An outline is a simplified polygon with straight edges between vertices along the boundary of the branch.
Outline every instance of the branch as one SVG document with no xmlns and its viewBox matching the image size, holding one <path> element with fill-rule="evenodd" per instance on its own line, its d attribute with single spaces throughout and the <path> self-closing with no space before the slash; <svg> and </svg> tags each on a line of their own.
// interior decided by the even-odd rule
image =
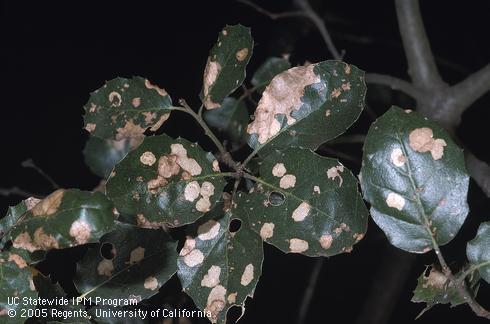
<svg viewBox="0 0 490 324">
<path fill-rule="evenodd" d="M 465 151 L 466 168 L 468 172 L 485 194 L 488 197 L 490 197 L 490 166 L 485 162 L 480 160 L 474 155 L 469 151 Z"/>
<path fill-rule="evenodd" d="M 9 188 L 0 188 L 0 196 L 4 196 L 7 197 L 13 195 L 14 195 L 26 198 L 33 197 L 42 197 L 42 195 L 24 190 L 16 186 Z"/>
<path fill-rule="evenodd" d="M 315 289 L 318 283 L 318 281 L 324 262 L 324 258 L 319 258 L 316 262 L 312 271 L 310 275 L 309 281 L 304 293 L 300 307 L 297 320 L 297 324 L 305 324 L 306 320 L 311 301 L 314 295 Z"/>
<path fill-rule="evenodd" d="M 306 15 L 301 11 L 295 11 L 279 13 L 274 13 L 267 10 L 261 7 L 250 1 L 246 0 L 235 0 L 238 2 L 246 5 L 256 10 L 257 12 L 266 16 L 273 20 L 282 19 L 280 18 L 297 17 L 303 17 Z"/>
<path fill-rule="evenodd" d="M 485 66 L 485 67 L 469 76 L 464 80 L 450 88 L 450 97 L 449 101 L 453 110 L 448 111 L 448 113 L 461 115 L 470 105 L 487 92 L 490 91 L 490 64 Z"/>
<path fill-rule="evenodd" d="M 295 4 L 302 9 L 305 16 L 310 19 L 312 23 L 313 23 L 320 33 L 328 49 L 332 55 L 334 59 L 341 60 L 342 57 L 335 46 L 327 29 L 324 22 L 312 8 L 308 1 L 309 0 L 294 0 Z"/>
<path fill-rule="evenodd" d="M 30 168 L 35 170 L 36 171 L 48 181 L 54 189 L 59 189 L 60 187 L 50 176 L 39 167 L 35 164 L 33 160 L 29 158 L 23 161 L 22 160 L 21 166 L 25 168 Z"/>
<path fill-rule="evenodd" d="M 365 76 L 366 83 L 384 85 L 389 87 L 393 90 L 398 90 L 403 92 L 415 99 L 420 100 L 425 97 L 424 93 L 409 82 L 392 76 L 374 73 L 367 73 Z"/>
<path fill-rule="evenodd" d="M 418 0 L 395 0 L 396 10 L 400 32 L 409 67 L 409 73 L 414 83 L 425 88 L 441 88 L 445 85 L 438 72 L 421 16 L 419 6 Z"/>
</svg>

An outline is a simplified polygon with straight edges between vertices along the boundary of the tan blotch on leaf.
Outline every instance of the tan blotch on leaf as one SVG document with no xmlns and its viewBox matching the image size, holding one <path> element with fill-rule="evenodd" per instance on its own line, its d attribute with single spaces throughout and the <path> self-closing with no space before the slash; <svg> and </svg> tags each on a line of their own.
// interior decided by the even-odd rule
<svg viewBox="0 0 490 324">
<path fill-rule="evenodd" d="M 121 106 L 122 102 L 122 100 L 121 96 L 118 92 L 114 91 L 110 93 L 108 97 L 109 102 L 111 102 L 111 106 L 113 107 L 117 107 Z"/>
<path fill-rule="evenodd" d="M 187 151 L 182 144 L 171 144 L 171 154 L 177 156 L 176 161 L 179 166 L 184 170 L 188 172 L 193 176 L 201 175 L 202 169 L 198 162 L 194 159 L 187 156 Z"/>
<path fill-rule="evenodd" d="M 140 97 L 136 97 L 132 99 L 132 104 L 136 109 L 139 105 L 140 107 L 141 102 L 141 98 Z"/>
<path fill-rule="evenodd" d="M 322 248 L 324 249 L 328 249 L 330 248 L 333 241 L 333 237 L 330 235 L 326 234 L 321 236 L 319 242 Z"/>
<path fill-rule="evenodd" d="M 275 224 L 273 223 L 264 223 L 261 228 L 260 233 L 261 238 L 264 240 L 266 240 L 272 237 L 273 237 L 274 230 Z"/>
<path fill-rule="evenodd" d="M 341 187 L 343 183 L 343 179 L 340 173 L 344 171 L 344 166 L 342 165 L 337 165 L 339 166 L 332 167 L 327 170 L 327 178 L 333 180 L 338 177 L 339 179 L 339 187 Z"/>
<path fill-rule="evenodd" d="M 286 173 L 287 171 L 284 164 L 282 163 L 279 163 L 275 164 L 272 170 L 272 174 L 276 177 L 283 177 Z"/>
<path fill-rule="evenodd" d="M 166 114 L 162 114 L 157 122 L 150 127 L 150 131 L 154 132 L 158 130 L 163 124 L 166 120 L 167 121 L 170 116 L 170 113 L 164 113 Z"/>
<path fill-rule="evenodd" d="M 293 211 L 292 216 L 292 218 L 297 222 L 303 221 L 308 215 L 310 211 L 311 207 L 307 202 L 303 202 Z"/>
<path fill-rule="evenodd" d="M 8 261 L 10 262 L 14 262 L 17 266 L 17 267 L 21 269 L 27 267 L 27 263 L 26 262 L 21 256 L 17 254 L 11 253 L 9 256 Z"/>
<path fill-rule="evenodd" d="M 77 243 L 81 245 L 89 242 L 91 236 L 91 232 L 92 230 L 89 224 L 84 221 L 80 220 L 75 220 L 72 224 L 69 231 L 70 236 L 74 238 Z"/>
<path fill-rule="evenodd" d="M 91 133 L 92 132 L 96 129 L 96 124 L 94 123 L 87 123 L 85 127 L 86 130 Z"/>
<path fill-rule="evenodd" d="M 292 188 L 295 186 L 296 182 L 296 178 L 294 175 L 290 174 L 285 174 L 280 180 L 280 184 L 279 184 L 281 188 L 286 189 Z"/>
<path fill-rule="evenodd" d="M 117 128 L 116 139 L 118 141 L 125 139 L 134 139 L 138 141 L 142 141 L 144 137 L 143 133 L 146 130 L 139 125 L 134 124 L 133 120 L 131 119 L 126 122 L 126 124 L 121 128 Z"/>
<path fill-rule="evenodd" d="M 275 76 L 266 88 L 255 112 L 253 122 L 248 125 L 247 130 L 247 134 L 257 134 L 259 143 L 263 144 L 280 131 L 281 125 L 276 117 L 280 115 L 286 117 L 288 126 L 293 124 L 297 121 L 291 116 L 293 112 L 300 109 L 302 104 L 301 99 L 307 86 L 319 82 L 320 78 L 314 72 L 315 64 L 310 65 L 294 67 Z"/>
<path fill-rule="evenodd" d="M 41 227 L 36 229 L 33 235 L 32 240 L 29 232 L 24 232 L 18 235 L 13 241 L 13 247 L 16 248 L 28 250 L 29 252 L 33 252 L 37 250 L 47 250 L 60 248 L 59 247 L 58 241 L 51 235 L 45 233 L 43 228 Z"/>
<path fill-rule="evenodd" d="M 220 313 L 224 308 L 226 304 L 226 289 L 222 285 L 218 285 L 213 288 L 208 296 L 206 306 L 204 310 L 207 314 L 209 319 L 212 323 L 216 323 L 218 319 Z"/>
<path fill-rule="evenodd" d="M 189 183 L 188 183 L 185 188 L 184 191 L 184 196 L 186 200 L 192 202 L 199 197 L 200 191 L 201 190 L 200 187 L 199 183 L 197 181 L 193 181 Z"/>
<path fill-rule="evenodd" d="M 203 240 L 210 240 L 216 237 L 218 234 L 220 230 L 220 223 L 219 223 L 214 220 L 210 220 L 205 223 L 199 226 L 197 231 L 198 235 L 198 239 Z"/>
<path fill-rule="evenodd" d="M 184 256 L 188 254 L 195 248 L 196 242 L 192 237 L 188 236 L 187 236 L 183 246 L 179 254 L 180 256 Z"/>
<path fill-rule="evenodd" d="M 136 248 L 130 252 L 130 257 L 129 264 L 132 265 L 141 262 L 144 258 L 145 252 L 145 248 L 141 247 L 138 247 Z"/>
<path fill-rule="evenodd" d="M 188 267 L 192 267 L 196 266 L 200 264 L 204 261 L 204 256 L 202 252 L 198 249 L 194 249 L 184 256 L 184 262 Z"/>
<path fill-rule="evenodd" d="M 155 90 L 161 96 L 167 96 L 167 92 L 163 89 L 155 85 L 151 84 L 149 80 L 147 79 L 145 79 L 145 84 L 146 88 Z"/>
<path fill-rule="evenodd" d="M 432 287 L 439 289 L 444 289 L 445 286 L 448 280 L 448 279 L 441 271 L 434 269 L 436 268 L 431 268 L 430 272 L 428 276 L 424 276 L 425 283 L 423 284 L 423 288 Z"/>
<path fill-rule="evenodd" d="M 296 238 L 292 238 L 289 242 L 289 248 L 292 253 L 301 253 L 306 251 L 309 247 L 308 242 L 304 240 Z"/>
<path fill-rule="evenodd" d="M 155 156 L 152 152 L 148 151 L 145 151 L 140 157 L 140 162 L 145 165 L 151 166 L 156 162 L 156 158 Z"/>
<path fill-rule="evenodd" d="M 112 277 L 112 271 L 114 270 L 114 266 L 112 260 L 104 259 L 98 264 L 97 269 L 97 273 L 102 276 Z"/>
<path fill-rule="evenodd" d="M 241 277 L 241 282 L 240 280 L 241 285 L 246 286 L 254 279 L 254 268 L 253 264 L 248 264 L 245 268 L 243 273 Z"/>
<path fill-rule="evenodd" d="M 151 276 L 150 276 L 146 278 L 144 282 L 144 288 L 147 289 L 152 290 L 152 291 L 157 289 L 158 287 L 158 281 L 155 277 Z"/>
<path fill-rule="evenodd" d="M 164 226 L 165 222 L 150 221 L 143 215 L 145 214 L 137 214 L 136 218 L 137 226 L 141 228 L 156 229 L 162 228 Z"/>
<path fill-rule="evenodd" d="M 233 293 L 232 293 L 228 295 L 227 300 L 229 304 L 234 304 L 236 302 L 237 292 Z"/>
<path fill-rule="evenodd" d="M 31 209 L 33 216 L 48 216 L 56 213 L 62 201 L 65 191 L 64 189 L 58 189 L 38 203 Z"/>
<path fill-rule="evenodd" d="M 248 56 L 248 52 L 249 52 L 248 48 L 244 48 L 237 51 L 235 56 L 238 61 L 242 61 Z"/>
<path fill-rule="evenodd" d="M 425 127 L 423 128 L 418 128 L 410 132 L 409 137 L 409 145 L 414 151 L 423 153 L 431 151 L 430 152 L 434 160 L 441 159 L 444 153 L 444 147 L 448 144 L 442 139 L 434 139 L 432 129 Z"/>
<path fill-rule="evenodd" d="M 212 288 L 219 284 L 220 280 L 221 269 L 219 266 L 213 265 L 208 269 L 206 276 L 205 274 L 203 278 L 201 281 L 201 286 L 206 286 L 204 287 Z"/>
<path fill-rule="evenodd" d="M 220 73 L 221 67 L 219 63 L 215 61 L 212 61 L 209 56 L 205 69 L 203 78 L 204 82 L 203 86 L 204 100 L 204 104 L 207 110 L 219 108 L 221 105 L 212 101 L 212 99 L 209 94 L 210 89 L 213 87 L 219 73 Z"/>
<path fill-rule="evenodd" d="M 405 204 L 405 200 L 403 197 L 396 193 L 390 192 L 387 197 L 386 200 L 387 205 L 390 207 L 395 208 L 401 211 L 403 208 Z"/>
</svg>

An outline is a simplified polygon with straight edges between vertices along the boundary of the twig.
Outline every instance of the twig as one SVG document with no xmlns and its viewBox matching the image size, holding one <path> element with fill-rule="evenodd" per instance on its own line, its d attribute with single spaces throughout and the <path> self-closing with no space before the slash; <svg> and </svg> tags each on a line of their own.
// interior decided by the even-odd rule
<svg viewBox="0 0 490 324">
<path fill-rule="evenodd" d="M 308 285 L 305 290 L 299 310 L 297 321 L 297 324 L 302 324 L 306 322 L 307 315 L 317 284 L 324 262 L 324 258 L 317 259 L 311 272 L 309 280 Z"/>
<path fill-rule="evenodd" d="M 388 86 L 393 90 L 399 90 L 407 94 L 416 99 L 423 99 L 425 96 L 425 94 L 409 82 L 392 76 L 374 73 L 367 73 L 365 76 L 366 83 L 376 84 Z"/>
<path fill-rule="evenodd" d="M 14 195 L 27 198 L 32 197 L 42 197 L 43 195 L 38 194 L 27 191 L 16 186 L 9 188 L 0 188 L 0 196 L 4 196 L 7 197 L 13 195 Z"/>
<path fill-rule="evenodd" d="M 445 85 L 438 72 L 421 16 L 418 0 L 395 0 L 396 10 L 400 32 L 409 68 L 409 73 L 414 83 L 426 88 L 441 88 Z"/>
<path fill-rule="evenodd" d="M 490 319 L 490 312 L 481 306 L 470 294 L 467 289 L 466 284 L 463 279 L 462 281 L 455 277 L 446 262 L 438 245 L 429 229 L 429 232 L 431 235 L 434 251 L 435 252 L 441 266 L 444 274 L 453 284 L 456 288 L 459 294 L 463 299 L 470 307 L 476 315 L 485 318 Z"/>
<path fill-rule="evenodd" d="M 30 168 L 35 170 L 36 171 L 47 180 L 51 184 L 54 189 L 59 189 L 60 187 L 52 178 L 39 167 L 34 163 L 32 159 L 31 160 L 30 158 L 23 161 L 22 160 L 21 166 L 25 168 Z"/>
<path fill-rule="evenodd" d="M 451 107 L 454 107 L 453 111 L 449 111 L 446 113 L 456 114 L 461 115 L 464 111 L 467 108 L 480 97 L 490 90 L 490 63 L 480 70 L 474 73 L 459 83 L 451 87 L 449 94 L 450 98 Z"/>
<path fill-rule="evenodd" d="M 238 165 L 233 159 L 229 153 L 204 121 L 203 118 L 191 108 L 184 99 L 179 99 L 179 103 L 184 109 L 173 109 L 178 110 L 186 112 L 190 115 L 197 121 L 204 131 L 206 136 L 208 136 L 218 149 L 220 158 L 220 160 L 228 166 L 234 169 L 237 169 Z M 179 108 L 178 106 L 174 108 Z"/>
<path fill-rule="evenodd" d="M 280 18 L 299 17 L 304 16 L 304 13 L 301 11 L 295 11 L 279 13 L 274 13 L 267 10 L 257 5 L 251 1 L 245 0 L 237 0 L 237 2 L 242 3 L 256 10 L 257 12 L 266 16 L 273 20 L 282 19 Z"/>
<path fill-rule="evenodd" d="M 304 15 L 314 24 L 320 33 L 329 51 L 334 59 L 341 60 L 343 56 L 339 52 L 335 46 L 329 33 L 322 19 L 318 15 L 312 8 L 308 1 L 309 0 L 295 0 L 294 3 L 303 10 Z"/>
</svg>

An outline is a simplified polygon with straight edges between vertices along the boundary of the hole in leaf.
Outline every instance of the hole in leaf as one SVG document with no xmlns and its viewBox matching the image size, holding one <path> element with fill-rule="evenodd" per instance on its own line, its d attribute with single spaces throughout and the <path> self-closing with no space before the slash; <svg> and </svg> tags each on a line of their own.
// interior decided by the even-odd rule
<svg viewBox="0 0 490 324">
<path fill-rule="evenodd" d="M 116 253 L 115 247 L 112 243 L 106 242 L 102 244 L 102 245 L 100 248 L 100 255 L 104 258 L 110 260 L 111 260 L 115 257 Z"/>
<path fill-rule="evenodd" d="M 240 219 L 234 218 L 236 219 L 232 219 L 229 225 L 229 230 L 231 233 L 235 233 L 239 231 L 242 223 Z"/>
<path fill-rule="evenodd" d="M 273 206 L 281 206 L 285 201 L 285 197 L 282 193 L 273 191 L 275 192 L 273 192 L 270 193 L 268 199 L 269 203 Z"/>
</svg>

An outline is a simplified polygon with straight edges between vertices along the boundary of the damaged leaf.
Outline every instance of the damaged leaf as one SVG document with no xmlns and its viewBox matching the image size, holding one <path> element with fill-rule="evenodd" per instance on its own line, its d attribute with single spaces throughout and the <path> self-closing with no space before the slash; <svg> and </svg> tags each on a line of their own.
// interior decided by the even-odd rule
<svg viewBox="0 0 490 324">
<path fill-rule="evenodd" d="M 467 256 L 472 268 L 476 270 L 477 269 L 481 276 L 486 282 L 490 283 L 490 222 L 486 222 L 481 224 L 478 230 L 476 237 L 467 244 Z"/>
<path fill-rule="evenodd" d="M 89 167 L 92 172 L 102 178 L 108 178 L 115 165 L 131 150 L 131 139 L 123 139 L 119 141 L 98 138 L 98 137 L 90 136 L 83 151 L 85 162 Z"/>
<path fill-rule="evenodd" d="M 363 108 L 366 89 L 364 81 L 364 72 L 353 66 L 342 62 L 330 60 L 304 66 L 293 67 L 275 76 L 265 90 L 256 110 L 253 121 L 249 124 L 247 129 L 249 145 L 264 156 L 276 149 L 281 149 L 293 146 L 301 146 L 306 148 L 315 149 L 321 144 L 345 132 L 358 118 Z"/>
<path fill-rule="evenodd" d="M 26 319 L 21 317 L 21 308 L 27 311 L 36 308 L 32 303 L 25 305 L 21 302 L 17 304 L 8 303 L 8 299 L 17 296 L 21 298 L 37 298 L 37 294 L 33 282 L 33 273 L 35 270 L 30 268 L 22 257 L 17 254 L 9 252 L 0 252 L 0 323 L 13 324 L 23 323 Z M 17 315 L 13 317 L 8 317 L 8 310 L 13 310 L 17 312 Z"/>
<path fill-rule="evenodd" d="M 283 151 L 276 151 L 265 158 L 260 167 L 260 177 L 256 186 L 247 194 L 242 194 L 237 203 L 239 212 L 248 216 L 253 230 L 259 234 L 263 240 L 277 247 L 287 253 L 301 253 L 308 256 L 329 256 L 351 251 L 354 244 L 361 240 L 366 232 L 368 219 L 367 210 L 358 191 L 358 182 L 351 172 L 335 159 L 322 157 L 307 149 L 299 148 L 290 148 Z"/>
<path fill-rule="evenodd" d="M 251 36 L 250 29 L 239 24 L 232 26 L 226 26 L 219 34 L 218 39 L 210 52 L 205 69 L 203 79 L 203 88 L 201 92 L 201 97 L 207 110 L 221 107 L 222 101 L 226 97 L 240 86 L 245 78 L 245 69 L 253 52 L 253 40 Z"/>
<path fill-rule="evenodd" d="M 98 245 L 88 250 L 84 257 L 78 264 L 74 281 L 77 288 L 83 297 L 117 298 L 134 299 L 140 301 L 156 294 L 161 286 L 176 272 L 177 244 L 163 229 L 156 230 L 139 228 L 126 224 L 118 223 L 115 230 L 102 237 Z"/>
<path fill-rule="evenodd" d="M 32 252 L 40 250 L 60 249 L 90 243 L 97 242 L 101 236 L 113 229 L 115 216 L 112 203 L 102 194 L 98 192 L 87 192 L 74 189 L 59 189 L 33 206 L 12 229 L 10 236 L 14 247 Z"/>
<path fill-rule="evenodd" d="M 254 291 L 262 271 L 263 251 L 262 241 L 251 229 L 247 219 L 241 214 L 237 213 L 233 210 L 225 212 L 222 205 L 218 205 L 213 211 L 190 227 L 187 237 L 178 259 L 178 274 L 184 290 L 194 301 L 197 307 L 209 313 L 209 320 L 213 323 L 225 323 L 228 309 L 235 305 L 240 306 L 243 313 L 246 297 L 253 297 Z M 231 232 L 230 228 L 231 222 L 241 222 L 238 231 Z"/>
<path fill-rule="evenodd" d="M 256 70 L 251 80 L 252 85 L 260 92 L 264 91 L 266 87 L 276 75 L 290 68 L 291 64 L 288 60 L 284 58 L 274 57 L 270 57 Z"/>
<path fill-rule="evenodd" d="M 193 222 L 211 209 L 219 200 L 225 184 L 224 180 L 220 175 L 216 160 L 211 153 L 207 153 L 196 144 L 191 143 L 184 139 L 174 139 L 166 135 L 146 137 L 144 142 L 137 148 L 129 153 L 115 168 L 113 174 L 109 179 L 107 185 L 107 195 L 114 203 L 118 211 L 123 214 L 138 215 L 142 223 L 150 222 L 165 223 L 171 226 L 179 226 Z"/>
<path fill-rule="evenodd" d="M 10 206 L 7 211 L 7 213 L 0 221 L 0 247 L 1 249 L 8 240 L 9 240 L 10 236 L 10 231 L 18 221 L 20 221 L 25 213 L 31 208 L 40 200 L 33 197 L 27 199 L 22 201 L 18 204 L 14 206 Z"/>
<path fill-rule="evenodd" d="M 122 78 L 117 78 L 107 81 L 105 85 L 92 93 L 88 102 L 84 107 L 85 111 L 84 120 L 84 127 L 92 135 L 103 139 L 120 140 L 129 138 L 133 141 L 141 141 L 143 134 L 149 127 L 152 132 L 158 130 L 163 123 L 169 118 L 171 110 L 172 102 L 170 97 L 164 89 L 152 84 L 146 79 L 135 76 L 130 79 Z"/>
<path fill-rule="evenodd" d="M 364 146 L 363 163 L 360 178 L 364 197 L 371 205 L 371 214 L 375 222 L 385 233 L 392 244 L 401 249 L 415 253 L 425 253 L 432 249 L 432 236 L 439 245 L 444 245 L 453 239 L 461 227 L 468 213 L 467 195 L 469 179 L 465 166 L 463 152 L 440 126 L 415 112 L 405 111 L 397 107 L 393 107 L 370 126 Z M 436 155 L 429 148 L 434 148 L 434 142 L 445 143 L 441 151 L 437 150 Z"/>
<path fill-rule="evenodd" d="M 247 108 L 243 101 L 231 97 L 227 97 L 223 101 L 221 108 L 219 109 L 207 111 L 202 115 L 208 125 L 227 135 L 230 140 L 238 145 L 246 142 L 246 130 L 249 119 L 249 116 Z"/>
<path fill-rule="evenodd" d="M 428 267 L 421 275 L 418 279 L 417 286 L 414 291 L 411 301 L 418 303 L 422 302 L 426 303 L 426 306 L 417 317 L 417 318 L 434 306 L 438 304 L 449 304 L 454 307 L 465 303 L 465 300 L 461 297 L 453 283 L 439 270 L 433 267 Z M 475 297 L 478 291 L 480 277 L 477 275 L 471 275 L 466 281 L 467 289 L 471 296 Z"/>
</svg>

